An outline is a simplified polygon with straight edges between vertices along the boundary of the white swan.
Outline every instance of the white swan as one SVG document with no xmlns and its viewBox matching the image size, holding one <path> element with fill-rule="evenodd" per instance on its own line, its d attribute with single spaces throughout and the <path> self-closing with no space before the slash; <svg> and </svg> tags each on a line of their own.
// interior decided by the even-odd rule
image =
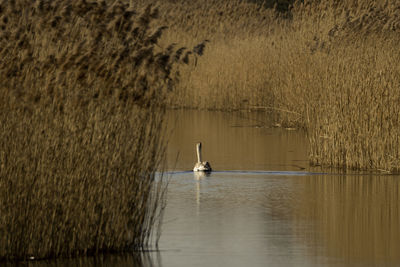
<svg viewBox="0 0 400 267">
<path fill-rule="evenodd" d="M 193 171 L 196 172 L 202 171 L 205 172 L 211 172 L 211 167 L 208 161 L 206 161 L 202 162 L 201 155 L 201 143 L 197 143 L 196 145 L 197 151 L 197 162 L 194 167 Z"/>
</svg>

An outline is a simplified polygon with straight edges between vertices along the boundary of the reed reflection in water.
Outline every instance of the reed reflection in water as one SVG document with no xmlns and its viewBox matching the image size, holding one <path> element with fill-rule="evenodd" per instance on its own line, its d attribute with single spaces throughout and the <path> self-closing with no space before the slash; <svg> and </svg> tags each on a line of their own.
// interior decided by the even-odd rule
<svg viewBox="0 0 400 267">
<path fill-rule="evenodd" d="M 268 173 L 234 172 L 214 172 L 208 177 L 200 177 L 192 173 L 175 174 L 171 180 L 169 197 L 161 239 L 162 259 L 163 266 L 184 266 L 189 263 L 193 266 L 374 266 L 400 266 L 400 238 L 399 177 L 388 176 L 289 175 Z"/>
<path fill-rule="evenodd" d="M 306 237 L 305 242 L 309 243 L 318 242 L 323 249 L 323 254 L 350 266 L 400 266 L 400 201 L 399 196 L 400 176 L 376 176 L 367 175 L 353 176 L 347 175 L 345 176 L 319 176 L 305 177 L 301 180 L 303 185 L 294 207 L 296 224 L 303 224 L 305 220 L 312 222 L 315 227 L 315 234 L 308 236 L 301 233 L 295 234 Z"/>
<path fill-rule="evenodd" d="M 35 261 L 35 260 L 16 263 L 12 263 L 0 262 L 0 267 L 13 267 L 17 266 L 36 267 L 109 267 L 113 266 L 122 267 L 139 267 L 143 266 L 147 267 L 158 266 L 162 266 L 161 260 L 159 253 L 142 253 L 137 252 L 133 253 L 129 253 L 109 254 L 83 257 L 59 259 L 54 259 Z"/>
</svg>

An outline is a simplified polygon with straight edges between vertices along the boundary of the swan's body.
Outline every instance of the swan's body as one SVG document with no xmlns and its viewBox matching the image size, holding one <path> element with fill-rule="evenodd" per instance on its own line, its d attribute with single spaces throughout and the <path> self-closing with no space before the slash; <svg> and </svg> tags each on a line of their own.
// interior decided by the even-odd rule
<svg viewBox="0 0 400 267">
<path fill-rule="evenodd" d="M 199 162 L 195 164 L 193 171 L 196 172 L 202 171 L 209 172 L 212 170 L 210 165 L 209 162 L 205 161 L 206 162 Z"/>
<path fill-rule="evenodd" d="M 194 167 L 193 171 L 196 172 L 202 171 L 205 172 L 211 172 L 211 167 L 208 161 L 206 161 L 202 162 L 201 157 L 201 143 L 197 143 L 196 145 L 197 153 L 197 162 Z"/>
</svg>

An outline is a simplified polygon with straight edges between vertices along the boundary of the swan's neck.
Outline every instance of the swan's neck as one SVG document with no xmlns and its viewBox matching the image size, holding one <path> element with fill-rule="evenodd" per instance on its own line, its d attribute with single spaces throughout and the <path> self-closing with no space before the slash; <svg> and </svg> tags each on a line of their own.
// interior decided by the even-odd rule
<svg viewBox="0 0 400 267">
<path fill-rule="evenodd" d="M 196 148 L 197 146 L 197 155 L 198 163 L 201 163 L 202 162 L 201 155 L 201 144 L 197 144 Z"/>
</svg>

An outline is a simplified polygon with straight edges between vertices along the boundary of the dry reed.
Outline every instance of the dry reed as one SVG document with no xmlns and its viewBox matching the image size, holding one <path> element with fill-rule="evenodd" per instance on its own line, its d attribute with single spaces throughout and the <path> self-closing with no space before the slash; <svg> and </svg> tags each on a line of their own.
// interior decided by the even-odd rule
<svg viewBox="0 0 400 267">
<path fill-rule="evenodd" d="M 324 1 L 299 1 L 292 5 L 288 14 L 282 15 L 259 4 L 242 1 L 223 1 L 207 0 L 191 2 L 181 0 L 161 3 L 161 16 L 172 29 L 163 36 L 162 42 L 192 43 L 207 37 L 210 41 L 205 56 L 198 60 L 196 68 L 184 70 L 179 87 L 168 101 L 172 106 L 183 107 L 232 110 L 237 109 L 262 109 L 280 114 L 279 124 L 306 129 L 310 140 L 310 160 L 312 164 L 369 170 L 381 170 L 387 172 L 400 171 L 399 141 L 400 127 L 398 103 L 400 70 L 398 48 L 400 25 L 400 4 L 396 1 L 363 1 L 355 0 L 330 2 Z"/>
<path fill-rule="evenodd" d="M 164 188 L 162 179 L 157 178 L 156 171 L 162 159 L 164 148 L 162 125 L 165 106 L 164 100 L 178 77 L 177 66 L 186 61 L 189 54 L 196 51 L 183 50 L 171 45 L 163 49 L 157 43 L 166 27 L 155 27 L 153 22 L 157 16 L 158 10 L 149 6 L 138 12 L 137 7 L 118 1 L 111 3 L 103 1 L 31 1 L 20 0 L 16 1 L 0 1 L 0 260 L 15 260 L 93 254 L 104 251 L 138 250 L 146 247 L 152 239 L 153 228 L 159 222 L 164 202 Z"/>
</svg>

